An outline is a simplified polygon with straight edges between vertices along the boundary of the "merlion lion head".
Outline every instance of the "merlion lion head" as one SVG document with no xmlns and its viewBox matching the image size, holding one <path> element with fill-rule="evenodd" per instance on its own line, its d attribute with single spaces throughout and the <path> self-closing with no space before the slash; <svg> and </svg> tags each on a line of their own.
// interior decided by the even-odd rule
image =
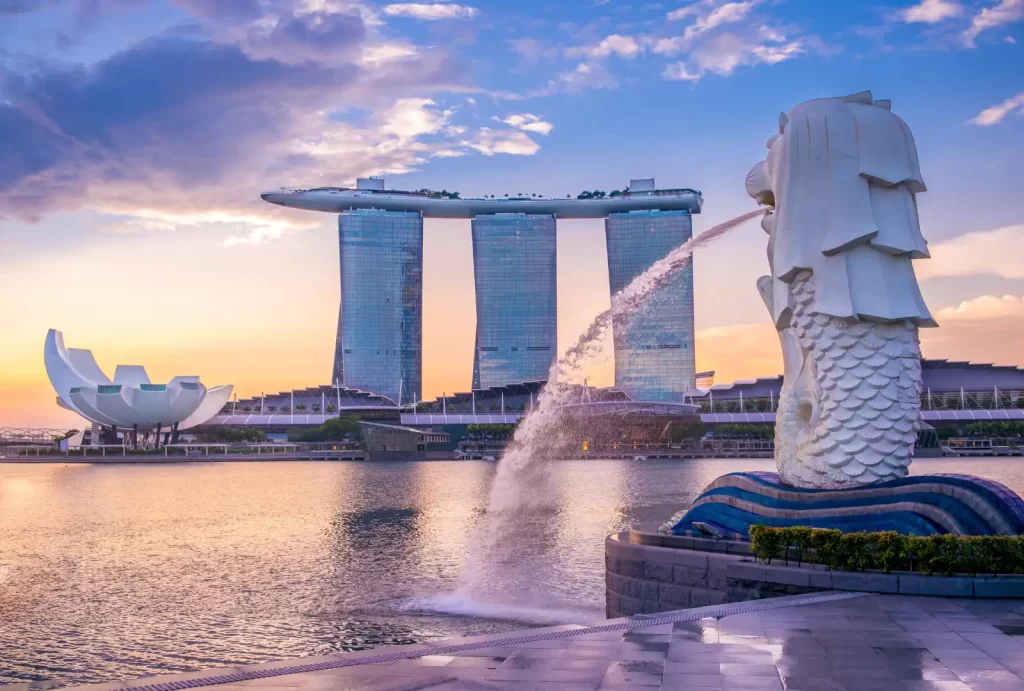
<svg viewBox="0 0 1024 691">
<path fill-rule="evenodd" d="M 884 190 L 897 186 L 911 195 L 924 190 L 914 140 L 904 121 L 890 111 L 890 101 L 873 99 L 867 91 L 847 96 L 806 101 L 779 115 L 776 132 L 767 142 L 768 156 L 747 175 L 747 191 L 756 201 L 774 208 L 763 224 L 772 237 L 773 276 L 789 284 L 798 271 L 820 268 L 821 257 L 844 252 L 868 241 L 880 250 L 894 254 L 911 251 L 914 257 L 927 256 L 916 218 L 895 222 L 893 213 L 885 216 L 886 227 L 881 227 L 873 212 L 881 201 L 896 205 Z"/>
<path fill-rule="evenodd" d="M 907 164 L 905 168 L 917 169 L 916 149 L 908 153 L 902 141 L 898 147 L 882 146 L 877 131 L 905 128 L 901 120 L 890 112 L 891 102 L 887 100 L 874 100 L 870 90 L 842 97 L 814 99 L 798 104 L 788 112 L 779 114 L 776 132 L 766 142 L 769 153 L 763 164 L 763 184 L 770 192 L 770 197 L 763 192 L 758 196 L 751 193 L 759 202 L 773 206 L 784 216 L 791 196 L 798 205 L 806 203 L 821 208 L 830 201 L 822 196 L 822 181 L 835 175 L 835 158 L 828 154 L 841 153 L 852 166 L 849 170 L 871 177 L 870 169 L 886 167 L 872 162 L 882 158 L 900 157 Z M 904 170 L 904 177 L 910 177 L 910 171 Z"/>
</svg>

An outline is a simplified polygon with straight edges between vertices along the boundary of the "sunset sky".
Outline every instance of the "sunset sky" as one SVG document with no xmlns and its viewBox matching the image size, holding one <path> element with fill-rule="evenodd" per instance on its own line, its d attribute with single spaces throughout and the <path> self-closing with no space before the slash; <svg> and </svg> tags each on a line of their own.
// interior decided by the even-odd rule
<svg viewBox="0 0 1024 691">
<path fill-rule="evenodd" d="M 357 176 L 385 175 L 390 187 L 458 190 L 463 195 L 534 193 L 557 196 L 626 186 L 630 178 L 654 176 L 660 187 L 692 187 L 704 192 L 705 212 L 693 220 L 696 233 L 755 207 L 743 190 L 744 177 L 777 127 L 778 114 L 807 99 L 870 90 L 907 121 L 916 138 L 927 191 L 917 197 L 932 258 L 915 263 L 925 296 L 941 327 L 921 333 L 925 356 L 1024 365 L 1024 200 L 1020 173 L 1024 142 L 1024 0 L 738 1 L 551 0 L 374 3 L 339 0 L 0 0 L 0 426 L 76 426 L 80 420 L 57 407 L 42 364 L 45 330 L 60 328 L 69 347 L 93 348 L 100 365 L 145 364 L 155 382 L 180 374 L 199 374 L 207 384 L 235 384 L 239 397 L 326 383 L 331 370 L 339 295 L 336 216 L 278 208 L 258 199 L 269 188 L 352 184 Z M 765 234 L 751 222 L 695 256 L 698 369 L 715 369 L 717 383 L 779 373 L 778 343 L 754 284 L 767 270 Z M 426 220 L 425 225 L 424 397 L 469 389 L 475 321 L 469 221 Z M 565 348 L 610 299 L 601 221 L 560 222 L 558 243 L 559 346 Z M 592 384 L 612 384 L 608 358 L 591 370 Z"/>
</svg>

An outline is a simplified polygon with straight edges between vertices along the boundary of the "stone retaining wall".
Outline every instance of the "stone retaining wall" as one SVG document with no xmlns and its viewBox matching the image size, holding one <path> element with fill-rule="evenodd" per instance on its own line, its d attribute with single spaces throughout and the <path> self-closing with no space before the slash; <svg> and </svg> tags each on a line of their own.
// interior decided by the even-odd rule
<svg viewBox="0 0 1024 691">
<path fill-rule="evenodd" d="M 839 590 L 916 595 L 991 598 L 1007 597 L 1024 598 L 1024 576 L 1005 576 L 992 578 L 923 576 L 915 574 L 887 574 L 875 572 L 849 572 L 831 571 L 820 565 L 789 566 L 773 564 L 768 566 L 755 562 L 745 543 L 659 536 L 650 534 L 620 533 L 606 538 L 606 614 L 610 618 L 790 595 Z"/>
</svg>

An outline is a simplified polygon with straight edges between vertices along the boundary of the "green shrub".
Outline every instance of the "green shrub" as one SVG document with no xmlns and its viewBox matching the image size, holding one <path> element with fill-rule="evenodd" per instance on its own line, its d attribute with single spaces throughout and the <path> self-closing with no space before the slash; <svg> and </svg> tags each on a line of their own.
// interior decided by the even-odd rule
<svg viewBox="0 0 1024 691">
<path fill-rule="evenodd" d="M 807 552 L 812 548 L 813 544 L 812 536 L 813 530 L 807 527 L 792 527 L 788 529 L 792 540 L 786 544 L 792 546 L 796 553 L 798 562 L 798 566 L 802 563 Z"/>
<path fill-rule="evenodd" d="M 770 565 L 773 558 L 777 556 L 783 545 L 781 530 L 762 525 L 752 525 L 749 529 L 751 540 L 751 550 L 756 554 L 757 558 Z"/>
<path fill-rule="evenodd" d="M 829 564 L 839 564 L 842 557 L 842 535 L 841 531 L 833 529 L 812 529 L 811 541 L 816 554 L 820 563 Z"/>
<path fill-rule="evenodd" d="M 925 575 L 938 574 L 1005 574 L 1024 573 L 1024 536 L 959 536 L 955 535 L 907 536 L 890 531 L 846 533 L 832 529 L 814 529 L 803 527 L 776 528 L 758 524 L 750 526 L 751 552 L 760 560 L 770 565 L 772 559 L 782 554 L 788 560 L 791 549 L 798 561 L 811 560 L 837 570 L 858 571 L 869 569 L 917 571 Z"/>
<path fill-rule="evenodd" d="M 907 537 L 894 531 L 885 531 L 874 534 L 875 559 L 877 564 L 884 572 L 889 573 L 894 566 L 902 563 L 907 557 Z"/>
<path fill-rule="evenodd" d="M 840 542 L 840 552 L 843 571 L 861 571 L 872 568 L 874 564 L 874 543 L 867 532 L 843 533 Z"/>
</svg>

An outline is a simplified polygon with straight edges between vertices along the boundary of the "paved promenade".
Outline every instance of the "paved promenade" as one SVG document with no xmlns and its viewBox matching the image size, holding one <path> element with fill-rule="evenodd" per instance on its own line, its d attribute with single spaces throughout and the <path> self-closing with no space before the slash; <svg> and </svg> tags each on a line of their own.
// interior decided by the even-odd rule
<svg viewBox="0 0 1024 691">
<path fill-rule="evenodd" d="M 592 691 L 596 689 L 766 691 L 941 691 L 1024 691 L 1024 600 L 965 600 L 828 592 L 604 621 L 589 627 L 574 625 L 460 639 L 445 639 L 413 647 L 385 647 L 366 652 L 297 659 L 266 664 L 80 687 L 81 691 L 173 691 L 178 689 L 298 691 L 447 691 L 456 689 L 487 691 Z"/>
</svg>

